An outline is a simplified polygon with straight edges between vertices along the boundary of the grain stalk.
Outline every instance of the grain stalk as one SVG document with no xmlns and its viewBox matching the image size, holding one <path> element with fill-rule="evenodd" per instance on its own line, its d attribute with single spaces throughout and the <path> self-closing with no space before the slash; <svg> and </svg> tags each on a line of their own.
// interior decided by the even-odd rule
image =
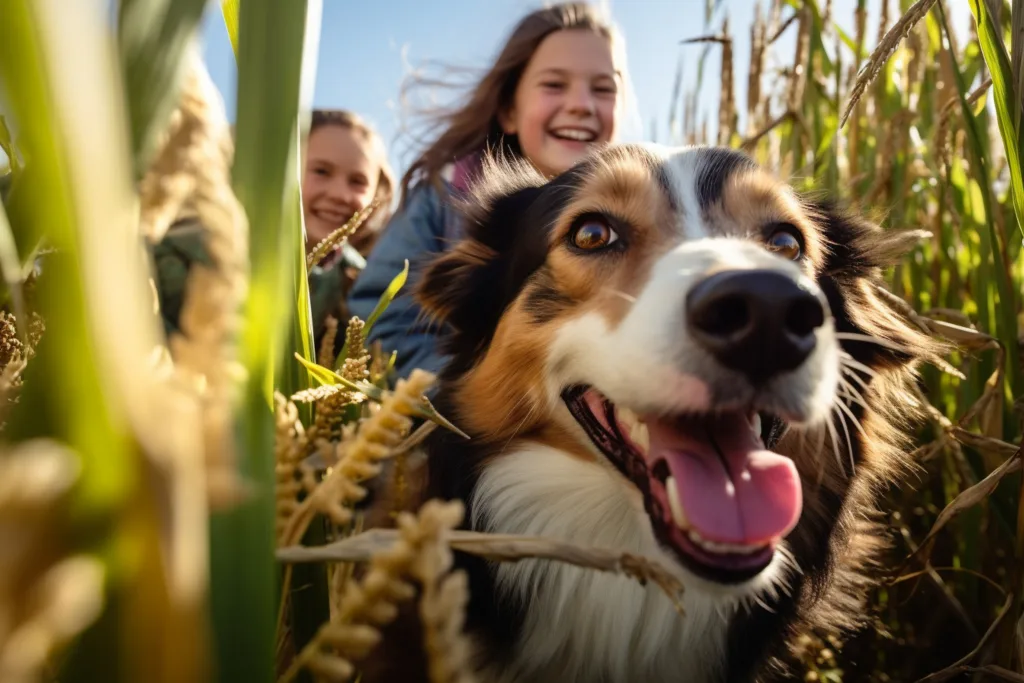
<svg viewBox="0 0 1024 683">
<path fill-rule="evenodd" d="M 393 545 L 373 554 L 364 579 L 347 583 L 335 618 L 322 626 L 314 640 L 305 647 L 278 682 L 285 683 L 292 681 L 303 667 L 307 667 L 321 680 L 344 682 L 355 673 L 354 663 L 364 658 L 380 640 L 380 629 L 396 618 L 399 604 L 414 597 L 415 589 L 410 580 L 418 581 L 422 589 L 420 607 L 431 683 L 468 682 L 473 680 L 467 670 L 469 647 L 461 633 L 466 593 L 465 575 L 460 572 L 450 573 L 451 559 L 446 540 L 446 535 L 462 521 L 463 511 L 461 504 L 430 500 L 422 507 L 416 516 L 404 512 L 398 519 L 398 538 Z"/>
<path fill-rule="evenodd" d="M 875 79 L 902 42 L 918 23 L 931 9 L 937 0 L 917 0 L 911 7 L 881 39 L 862 70 L 850 94 L 847 99 L 847 103 L 840 120 L 840 127 L 845 126 L 854 108 L 860 100 L 867 87 L 873 83 Z M 888 8 L 887 0 L 882 7 Z"/>
</svg>

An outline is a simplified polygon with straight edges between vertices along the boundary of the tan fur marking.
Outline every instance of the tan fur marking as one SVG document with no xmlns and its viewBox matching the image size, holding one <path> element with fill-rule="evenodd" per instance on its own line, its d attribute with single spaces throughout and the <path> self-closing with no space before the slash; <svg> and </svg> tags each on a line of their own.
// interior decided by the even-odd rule
<svg viewBox="0 0 1024 683">
<path fill-rule="evenodd" d="M 651 168 L 634 156 L 613 155 L 598 164 L 576 193 L 553 231 L 554 244 L 564 242 L 576 217 L 589 213 L 600 213 L 612 216 L 627 226 L 620 237 L 629 246 L 623 254 L 591 257 L 572 253 L 567 249 L 556 249 L 550 254 L 548 262 L 560 291 L 585 305 L 578 311 L 597 310 L 614 329 L 629 311 L 632 299 L 641 291 L 655 262 L 679 236 L 669 200 L 653 177 Z"/>
<path fill-rule="evenodd" d="M 464 430 L 487 440 L 508 440 L 514 436 L 528 433 L 540 423 L 549 419 L 548 411 L 542 404 L 544 397 L 545 355 L 554 328 L 534 326 L 518 302 L 505 315 L 498 326 L 488 352 L 479 365 L 472 369 L 461 381 L 454 394 L 459 400 L 457 422 Z"/>
<path fill-rule="evenodd" d="M 739 236 L 749 236 L 760 243 L 764 237 L 761 232 L 764 226 L 773 223 L 789 223 L 802 232 L 805 242 L 805 252 L 812 274 L 820 270 L 825 257 L 824 244 L 820 230 L 815 223 L 803 210 L 799 201 L 788 186 L 764 171 L 755 170 L 736 174 L 727 180 L 720 199 L 709 211 L 709 222 L 718 233 Z"/>
</svg>

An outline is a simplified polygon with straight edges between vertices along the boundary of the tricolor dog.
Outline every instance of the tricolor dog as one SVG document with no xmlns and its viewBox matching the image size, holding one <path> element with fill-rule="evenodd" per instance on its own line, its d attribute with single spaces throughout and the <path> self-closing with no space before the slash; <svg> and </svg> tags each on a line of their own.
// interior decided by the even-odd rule
<svg viewBox="0 0 1024 683">
<path fill-rule="evenodd" d="M 604 148 L 561 176 L 546 180 L 525 164 L 491 160 L 465 203 L 466 238 L 425 268 L 416 293 L 426 312 L 444 324 L 450 364 L 440 380 L 438 409 L 473 438 L 468 440 L 437 429 L 428 444 L 424 496 L 463 500 L 472 530 L 548 537 L 654 558 L 677 574 L 685 587 L 682 615 L 658 587 L 545 559 L 498 564 L 460 554 L 458 563 L 471 577 L 467 626 L 482 681 L 557 683 L 718 683 L 763 680 L 794 635 L 809 627 L 855 627 L 868 586 L 866 571 L 885 542 L 876 503 L 880 490 L 908 469 L 903 427 L 914 415 L 913 366 L 936 349 L 884 296 L 881 269 L 899 258 L 911 240 L 828 204 L 802 197 L 740 152 L 725 149 L 620 145 Z M 405 639 L 387 650 L 393 666 L 419 660 Z"/>
</svg>

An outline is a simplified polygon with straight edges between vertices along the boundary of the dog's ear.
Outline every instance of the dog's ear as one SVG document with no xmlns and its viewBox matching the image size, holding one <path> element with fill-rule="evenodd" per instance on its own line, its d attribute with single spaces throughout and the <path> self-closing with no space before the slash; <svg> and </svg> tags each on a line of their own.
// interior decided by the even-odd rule
<svg viewBox="0 0 1024 683">
<path fill-rule="evenodd" d="M 914 322 L 912 307 L 887 289 L 882 269 L 896 264 L 920 241 L 931 235 L 925 230 L 885 230 L 873 222 L 832 202 L 815 201 L 808 204 L 809 211 L 821 228 L 827 244 L 826 261 L 819 278 L 833 312 L 843 349 L 857 361 L 873 369 L 899 368 L 920 360 L 940 363 L 945 346 Z"/>
<path fill-rule="evenodd" d="M 540 202 L 546 182 L 529 164 L 486 157 L 480 174 L 471 185 L 467 196 L 457 201 L 456 207 L 461 215 L 466 234 L 452 249 L 427 265 L 417 286 L 415 296 L 428 317 L 449 326 L 450 335 L 447 346 L 462 349 L 478 349 L 490 339 L 504 310 L 514 299 L 531 273 L 543 264 L 548 248 L 549 225 Z"/>
</svg>

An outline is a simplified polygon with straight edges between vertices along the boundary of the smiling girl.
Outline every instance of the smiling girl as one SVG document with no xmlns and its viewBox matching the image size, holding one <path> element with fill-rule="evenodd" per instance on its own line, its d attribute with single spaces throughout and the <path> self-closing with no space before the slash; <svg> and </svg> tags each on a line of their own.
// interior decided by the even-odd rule
<svg viewBox="0 0 1024 683">
<path fill-rule="evenodd" d="M 338 245 L 309 269 L 309 289 L 315 346 L 318 350 L 327 327 L 328 315 L 344 322 L 349 318 L 345 300 L 353 278 L 372 248 L 380 228 L 389 218 L 395 183 L 384 145 L 378 134 L 358 115 L 343 109 L 318 109 L 313 111 L 306 146 L 306 159 L 301 188 L 307 252 L 350 219 L 357 212 L 366 209 L 376 198 L 380 206 L 346 243 Z M 179 318 L 184 302 L 186 282 L 193 264 L 208 262 L 207 230 L 194 215 L 186 215 L 172 225 L 163 239 L 152 247 L 156 275 L 155 280 L 165 331 L 168 335 L 181 332 Z M 344 336 L 339 334 L 335 350 L 339 348 Z"/>
<path fill-rule="evenodd" d="M 462 231 L 448 200 L 449 194 L 465 190 L 486 149 L 501 149 L 508 155 L 523 157 L 549 178 L 566 171 L 582 159 L 593 146 L 614 141 L 624 100 L 622 93 L 626 76 L 624 47 L 615 27 L 586 2 L 561 3 L 529 14 L 516 25 L 497 58 L 460 107 L 440 117 L 442 132 L 415 160 L 402 178 L 402 207 L 386 228 L 350 294 L 349 310 L 365 320 L 392 279 L 402 270 L 405 259 L 410 261 L 409 281 L 372 328 L 370 341 L 380 340 L 386 352 L 397 351 L 396 373 L 404 378 L 416 367 L 439 373 L 446 360 L 436 349 L 436 331 L 429 328 L 411 294 L 418 277 L 417 267 L 451 246 Z"/>
<path fill-rule="evenodd" d="M 388 216 L 394 184 L 384 145 L 377 132 L 353 112 L 341 109 L 316 109 L 312 114 L 302 186 L 302 195 L 308 250 L 339 228 L 357 212 L 365 209 L 377 198 L 381 205 L 372 217 L 348 241 L 365 256 L 376 237 L 376 227 L 383 224 Z"/>
</svg>

